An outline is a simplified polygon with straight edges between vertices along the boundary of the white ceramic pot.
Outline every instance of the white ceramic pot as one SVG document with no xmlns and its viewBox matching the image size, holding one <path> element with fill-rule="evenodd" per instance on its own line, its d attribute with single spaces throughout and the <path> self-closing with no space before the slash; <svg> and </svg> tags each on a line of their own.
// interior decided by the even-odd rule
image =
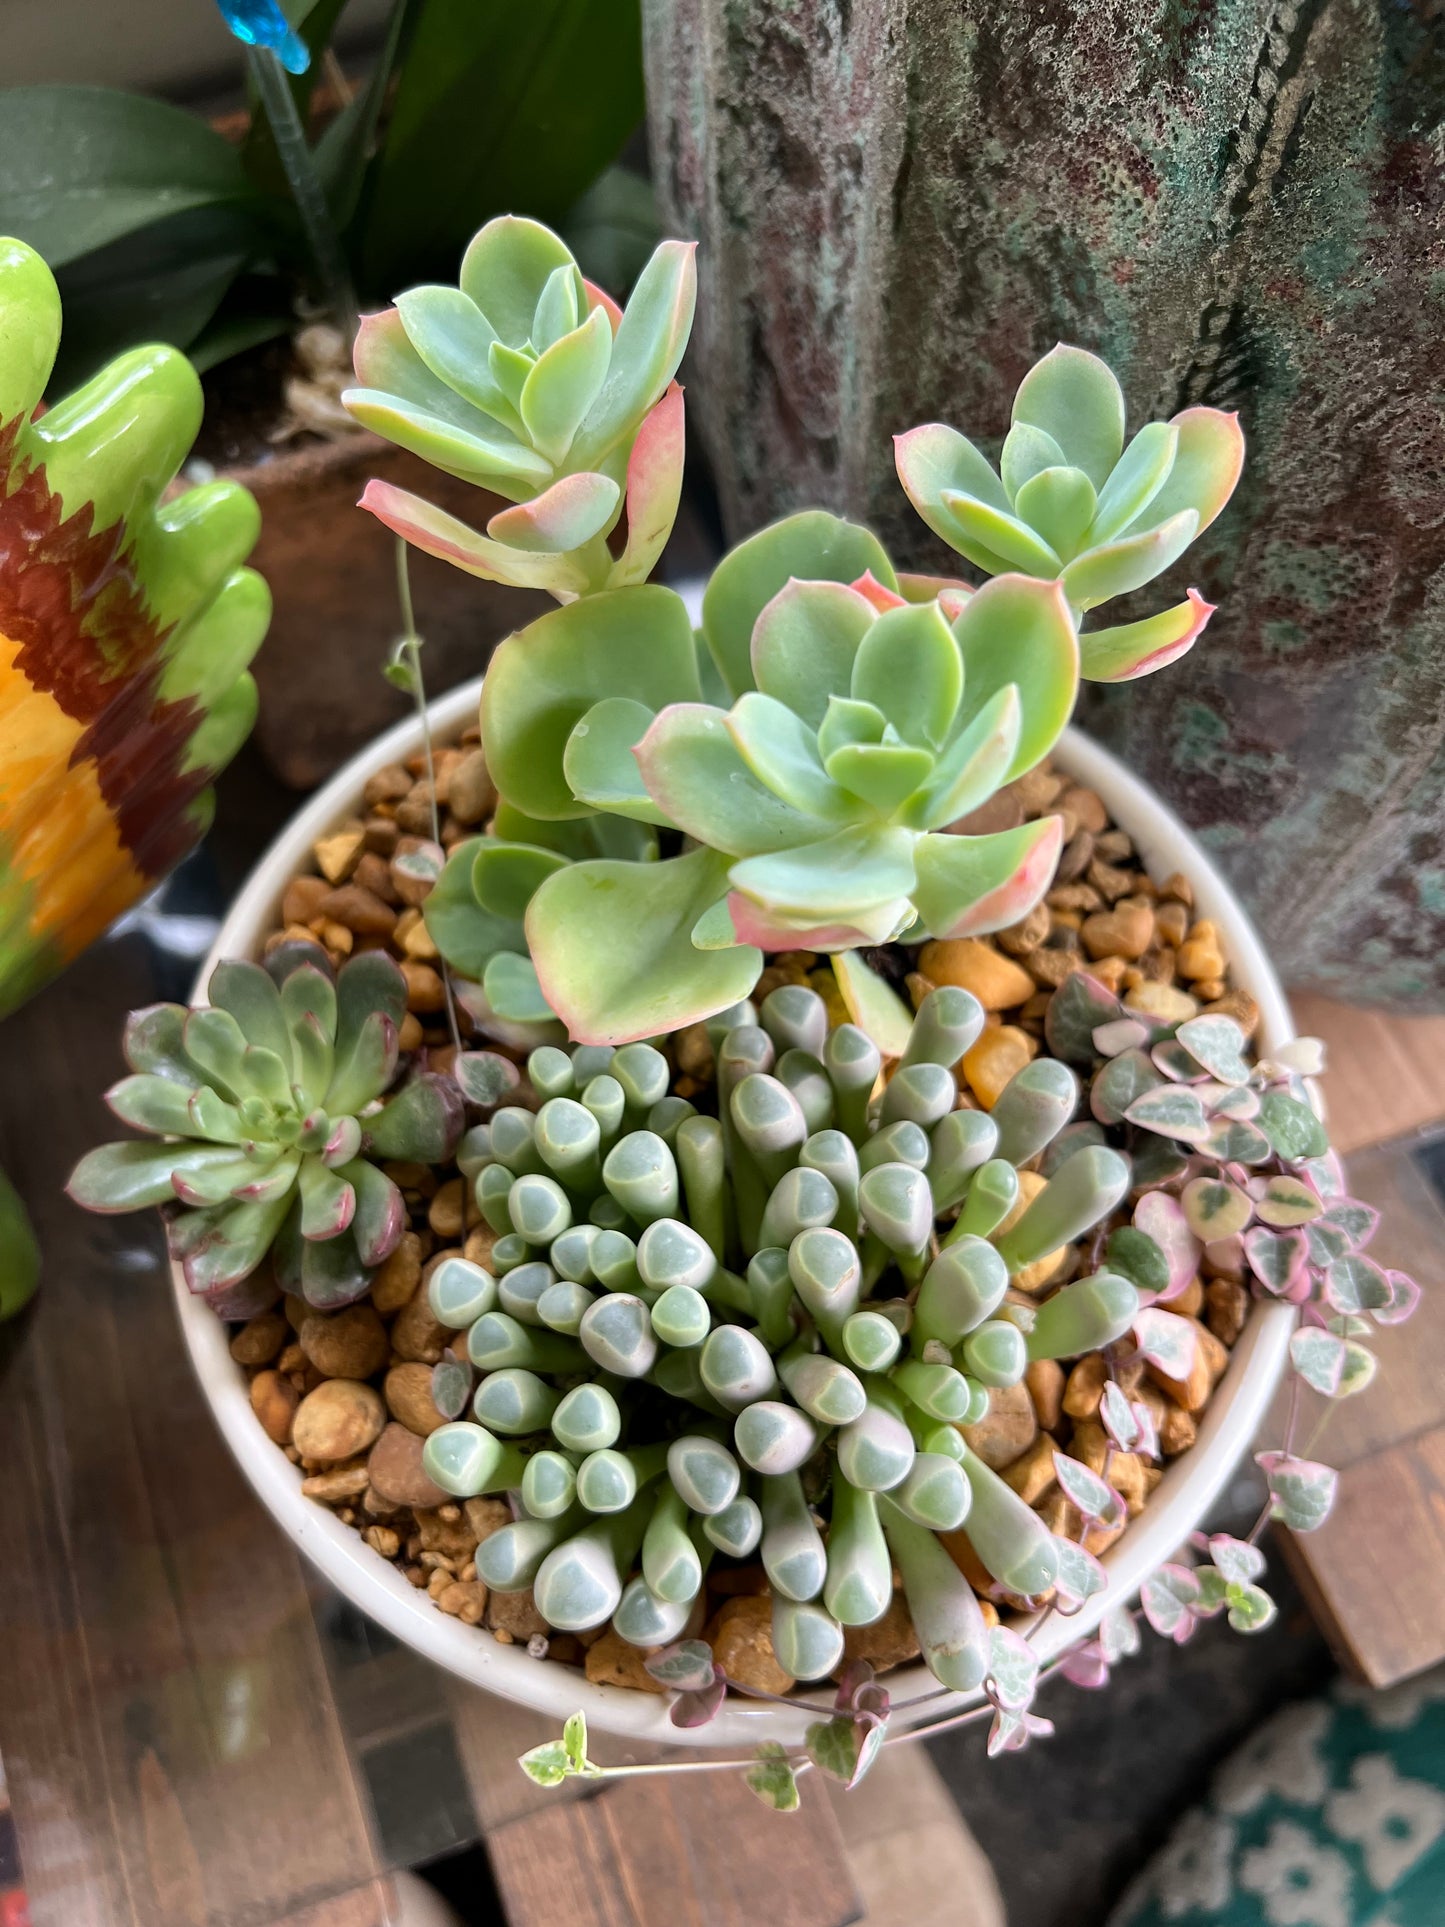
<svg viewBox="0 0 1445 1927">
<path fill-rule="evenodd" d="M 708 1727 L 683 1732 L 670 1725 L 662 1698 L 588 1682 L 576 1668 L 529 1657 L 523 1646 L 498 1644 L 488 1633 L 444 1614 L 325 1507 L 301 1496 L 301 1474 L 266 1436 L 251 1411 L 245 1374 L 229 1355 L 225 1326 L 173 1269 L 177 1308 L 192 1361 L 221 1430 L 247 1478 L 275 1519 L 332 1584 L 403 1643 L 470 1682 L 561 1719 L 581 1707 L 598 1730 L 678 1745 L 750 1747 L 767 1738 L 799 1744 L 808 1715 L 734 1697 Z M 1090 1632 L 1110 1605 L 1131 1599 L 1145 1578 L 1175 1553 L 1202 1520 L 1254 1438 L 1286 1361 L 1293 1311 L 1273 1303 L 1256 1306 L 1204 1418 L 1195 1447 L 1168 1467 L 1146 1510 L 1104 1557 L 1110 1587 L 1071 1619 L 1051 1615 L 1035 1642 L 1044 1659 Z M 1278 981 L 1242 908 L 1199 846 L 1163 804 L 1105 751 L 1071 728 L 1059 744 L 1056 759 L 1072 776 L 1098 793 L 1156 877 L 1182 871 L 1193 884 L 1198 911 L 1217 925 L 1237 984 L 1252 994 L 1261 1009 L 1260 1044 L 1273 1051 L 1293 1036 L 1290 1014 Z M 365 778 L 385 764 L 404 760 L 421 747 L 420 723 L 411 720 L 395 727 L 344 767 L 300 810 L 262 858 L 223 924 L 193 994 L 200 1002 L 212 967 L 222 956 L 258 956 L 289 879 L 306 865 L 313 842 L 357 807 Z M 476 680 L 431 705 L 431 728 L 442 743 L 475 716 L 481 683 Z M 889 1675 L 894 1705 L 933 1691 L 937 1684 L 920 1664 Z M 927 1712 L 934 1717 L 949 1702 L 932 1699 Z"/>
</svg>

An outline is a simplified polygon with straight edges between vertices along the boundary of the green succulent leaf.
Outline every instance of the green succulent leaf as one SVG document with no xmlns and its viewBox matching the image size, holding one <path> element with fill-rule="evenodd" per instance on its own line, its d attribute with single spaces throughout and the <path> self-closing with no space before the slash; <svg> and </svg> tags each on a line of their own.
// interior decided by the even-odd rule
<svg viewBox="0 0 1445 1927">
<path fill-rule="evenodd" d="M 834 750 L 824 763 L 828 774 L 835 783 L 882 816 L 890 816 L 925 783 L 934 769 L 935 759 L 932 751 L 903 744 L 845 744 Z"/>
<path fill-rule="evenodd" d="M 832 699 L 848 695 L 860 646 L 878 614 L 866 597 L 842 582 L 790 579 L 762 609 L 752 630 L 751 663 L 757 689 L 795 712 L 808 726 L 820 727 Z"/>
<path fill-rule="evenodd" d="M 173 1080 L 141 1072 L 121 1080 L 106 1093 L 106 1102 L 119 1120 L 137 1130 L 188 1137 L 206 1135 L 197 1129 L 190 1107 L 191 1093 Z"/>
<path fill-rule="evenodd" d="M 999 688 L 939 759 L 902 818 L 912 827 L 927 830 L 941 829 L 982 805 L 1001 788 L 1017 756 L 1023 709 L 1016 684 Z"/>
<path fill-rule="evenodd" d="M 365 488 L 359 505 L 417 549 L 481 579 L 541 590 L 563 599 L 585 593 L 594 586 L 586 561 L 575 554 L 534 553 L 485 536 L 416 495 L 374 478 Z"/>
<path fill-rule="evenodd" d="M 1152 673 L 1178 659 L 1192 647 L 1214 612 L 1214 606 L 1205 602 L 1195 589 L 1189 589 L 1187 601 L 1149 617 L 1123 625 L 1087 632 L 1080 635 L 1081 673 L 1085 680 L 1101 682 L 1127 682 Z"/>
<path fill-rule="evenodd" d="M 920 918 L 934 936 L 951 937 L 988 934 L 1020 920 L 1049 887 L 1061 844 L 1061 818 L 1048 817 L 987 836 L 932 834 L 920 838 L 913 855 L 918 878 L 913 895 Z"/>
<path fill-rule="evenodd" d="M 695 244 L 669 240 L 658 246 L 633 289 L 610 352 L 610 368 L 600 394 L 582 426 L 577 445 L 578 460 L 596 463 L 661 398 L 676 372 L 690 333 L 696 298 Z"/>
<path fill-rule="evenodd" d="M 530 341 L 534 318 L 552 276 L 559 269 L 576 268 L 566 244 L 539 220 L 505 214 L 487 222 L 466 247 L 459 273 L 460 289 L 484 315 L 496 338 L 515 349 Z"/>
<path fill-rule="evenodd" d="M 835 824 L 793 807 L 761 782 L 742 757 L 728 729 L 724 713 L 702 704 L 674 703 L 658 716 L 638 747 L 637 758 L 646 788 L 662 814 L 687 834 L 731 856 L 744 857 L 818 841 L 834 833 Z"/>
<path fill-rule="evenodd" d="M 1022 712 L 1017 748 L 1004 779 L 1009 782 L 1035 765 L 1057 741 L 1072 711 L 1078 684 L 1078 642 L 1065 598 L 1057 585 L 1013 577 L 987 583 L 966 603 L 952 625 L 964 663 L 964 696 L 959 715 L 960 729 L 973 721 L 1003 688 L 1016 685 Z"/>
<path fill-rule="evenodd" d="M 549 460 L 560 463 L 567 454 L 585 414 L 595 401 L 606 377 L 613 350 L 612 328 L 604 310 L 596 308 L 584 323 L 540 353 L 525 382 L 518 401 L 522 420 L 536 449 Z"/>
<path fill-rule="evenodd" d="M 644 703 L 625 697 L 610 697 L 594 705 L 574 727 L 563 754 L 564 776 L 575 797 L 593 807 L 657 825 L 669 824 L 669 817 L 647 792 L 634 750 L 642 741 L 654 719 L 654 712 Z"/>
<path fill-rule="evenodd" d="M 1089 533 L 1091 544 L 1109 542 L 1136 521 L 1158 494 L 1174 465 L 1180 433 L 1174 424 L 1155 422 L 1146 425 L 1134 436 L 1099 493 L 1098 504 Z"/>
<path fill-rule="evenodd" d="M 497 513 L 487 524 L 487 537 L 510 548 L 547 556 L 566 554 L 607 533 L 615 521 L 622 497 L 618 485 L 611 477 L 589 471 L 562 477 L 540 496 Z"/>
<path fill-rule="evenodd" d="M 542 991 L 531 957 L 508 951 L 500 951 L 487 962 L 482 981 L 484 994 L 494 1014 L 506 1023 L 541 1024 L 551 1020 L 554 1014 Z"/>
<path fill-rule="evenodd" d="M 898 901 L 907 899 L 914 886 L 913 835 L 894 828 L 856 827 L 800 849 L 746 858 L 734 865 L 729 875 L 733 888 L 767 911 L 810 924 L 857 924 L 870 912 L 884 905 L 890 912 Z"/>
<path fill-rule="evenodd" d="M 1170 424 L 1178 433 L 1175 458 L 1167 479 L 1150 504 L 1150 521 L 1157 525 L 1188 509 L 1199 515 L 1197 533 L 1209 527 L 1229 500 L 1238 481 L 1244 458 L 1244 439 L 1236 415 L 1201 405 L 1181 411 Z"/>
<path fill-rule="evenodd" d="M 1003 483 L 1010 500 L 1016 503 L 1020 490 L 1034 477 L 1048 469 L 1068 467 L 1068 461 L 1063 450 L 1051 435 L 1029 423 L 1020 421 L 1014 423 L 1004 441 L 1000 466 Z"/>
<path fill-rule="evenodd" d="M 490 371 L 489 354 L 497 334 L 478 306 L 461 288 L 426 284 L 397 296 L 396 310 L 407 341 L 436 383 L 418 383 L 414 369 L 380 335 L 375 339 L 363 378 L 366 386 L 389 389 L 436 413 L 449 408 L 442 396 L 449 390 L 519 438 L 522 431 L 522 418 Z M 385 371 L 390 380 L 377 379 Z"/>
<path fill-rule="evenodd" d="M 589 1043 L 623 1043 L 676 1030 L 746 998 L 762 967 L 761 951 L 748 946 L 704 952 L 692 946 L 691 931 L 702 915 L 721 898 L 727 887 L 727 859 L 712 850 L 702 849 L 652 865 L 601 861 L 576 864 L 551 876 L 532 900 L 525 927 L 545 997 L 574 1037 Z"/>
<path fill-rule="evenodd" d="M 1089 352 L 1061 343 L 1034 365 L 1020 385 L 1013 404 L 1012 421 L 1037 427 L 1055 439 L 1071 465 L 1084 471 L 1097 490 L 1103 488 L 1123 449 L 1125 405 L 1121 388 L 1107 364 Z"/>
<path fill-rule="evenodd" d="M 1078 468 L 1064 467 L 1043 470 L 1020 488 L 1015 501 L 1016 514 L 1031 527 L 1062 560 L 1078 553 L 1095 513 L 1097 498 L 1091 480 Z"/>
<path fill-rule="evenodd" d="M 952 547 L 958 547 L 958 520 L 942 501 L 946 492 L 970 498 L 999 515 L 1012 518 L 1012 500 L 989 462 L 973 444 L 951 427 L 938 423 L 921 426 L 895 438 L 895 460 L 899 479 L 911 503 L 932 531 Z M 968 557 L 990 573 L 1005 573 L 1009 564 L 995 553 L 986 550 Z"/>
<path fill-rule="evenodd" d="M 758 691 L 742 695 L 727 716 L 726 727 L 738 752 L 755 777 L 778 798 L 803 815 L 835 823 L 856 820 L 865 813 L 861 805 L 845 795 L 827 773 L 820 758 L 815 733 L 786 705 Z"/>
<path fill-rule="evenodd" d="M 1064 562 L 1055 549 L 1016 514 L 1002 511 L 957 490 L 945 489 L 940 497 L 941 513 L 948 518 L 951 528 L 946 538 L 960 553 L 990 573 L 1013 569 L 1049 579 L 1059 574 Z"/>
<path fill-rule="evenodd" d="M 1104 601 L 1142 586 L 1171 566 L 1191 543 L 1200 524 L 1196 510 L 1187 509 L 1142 533 L 1124 536 L 1113 542 L 1089 550 L 1066 566 L 1060 580 L 1071 605 L 1086 611 Z"/>
<path fill-rule="evenodd" d="M 862 637 L 853 662 L 850 694 L 853 700 L 872 703 L 894 727 L 905 744 L 941 749 L 950 731 L 963 693 L 964 671 L 958 643 L 937 602 L 893 608 L 881 613 Z"/>
<path fill-rule="evenodd" d="M 358 387 L 345 391 L 346 408 L 361 425 L 447 472 L 512 499 L 521 499 L 553 480 L 552 466 L 539 454 L 526 447 L 485 416 L 479 418 L 482 425 L 473 431 L 456 425 L 454 421 L 399 400 L 395 395 Z"/>
<path fill-rule="evenodd" d="M 685 450 L 683 391 L 674 383 L 646 416 L 639 429 L 629 457 L 626 480 L 627 531 L 624 551 L 613 564 L 607 580 L 607 587 L 629 586 L 645 581 L 660 558 L 675 521 L 681 493 Z"/>
<path fill-rule="evenodd" d="M 525 951 L 525 936 L 520 919 L 498 917 L 478 904 L 473 884 L 474 860 L 491 839 L 477 837 L 456 846 L 424 906 L 424 924 L 443 957 L 462 976 L 479 982 L 490 958 L 499 950 Z"/>
</svg>

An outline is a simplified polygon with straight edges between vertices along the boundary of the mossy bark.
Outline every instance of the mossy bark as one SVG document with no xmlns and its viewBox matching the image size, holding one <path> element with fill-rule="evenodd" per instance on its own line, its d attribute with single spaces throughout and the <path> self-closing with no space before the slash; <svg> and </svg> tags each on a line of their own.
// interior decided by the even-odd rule
<svg viewBox="0 0 1445 1927">
<path fill-rule="evenodd" d="M 1222 607 L 1193 655 L 1155 680 L 1090 695 L 1083 716 L 1203 832 L 1251 903 L 1292 980 L 1417 1008 L 1445 1002 L 1445 30 L 1437 0 L 656 0 L 645 0 L 654 158 L 668 224 L 701 238 L 701 291 L 689 400 L 713 458 L 730 535 L 815 501 L 872 520 L 902 564 L 945 561 L 896 487 L 889 435 L 916 422 L 943 418 L 996 449 L 1014 387 L 1031 360 L 1061 338 L 1099 350 L 1119 371 L 1137 420 L 1199 401 L 1241 410 L 1251 450 L 1239 496 L 1167 586 L 1193 582 Z"/>
</svg>

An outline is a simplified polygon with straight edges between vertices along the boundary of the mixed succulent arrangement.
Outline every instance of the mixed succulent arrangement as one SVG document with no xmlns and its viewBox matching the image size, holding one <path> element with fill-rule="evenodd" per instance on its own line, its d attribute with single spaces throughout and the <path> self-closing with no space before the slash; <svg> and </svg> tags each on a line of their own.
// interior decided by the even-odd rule
<svg viewBox="0 0 1445 1927">
<path fill-rule="evenodd" d="M 545 228 L 507 216 L 475 237 L 456 288 L 420 287 L 362 326 L 350 408 L 370 426 L 508 503 L 479 531 L 375 484 L 365 504 L 409 542 L 484 577 L 548 588 L 560 606 L 502 644 L 486 679 L 469 806 L 441 823 L 439 765 L 429 761 L 422 812 L 380 771 L 373 815 L 346 836 L 355 885 L 298 892 L 261 965 L 222 964 L 203 1009 L 140 1012 L 112 1107 L 160 1141 L 103 1147 L 81 1163 L 72 1190 L 94 1209 L 162 1203 L 186 1278 L 243 1327 L 248 1363 L 267 1367 L 299 1315 L 303 1360 L 391 1274 L 420 1179 L 455 1165 L 447 1244 L 404 1287 L 442 1339 L 407 1398 L 383 1504 L 430 1514 L 496 1505 L 441 1594 L 526 1596 L 550 1632 L 636 1648 L 680 1727 L 714 1718 L 729 1689 L 778 1697 L 731 1672 L 701 1633 L 709 1572 L 760 1559 L 769 1657 L 787 1684 L 837 1678 L 799 1749 L 767 1748 L 748 1773 L 761 1799 L 788 1808 L 808 1766 L 854 1783 L 888 1740 L 889 1692 L 848 1639 L 893 1611 L 895 1568 L 942 1724 L 991 1716 L 994 1752 L 1048 1729 L 1031 1702 L 1054 1671 L 1092 1687 L 1139 1641 L 1134 1613 L 1115 1604 L 1092 1635 L 1043 1667 L 1029 1634 L 1104 1592 L 1099 1558 L 1158 1478 L 1160 1386 L 1197 1411 L 1228 1353 L 1192 1312 L 1220 1285 L 1239 1331 L 1252 1291 L 1299 1307 L 1295 1370 L 1331 1397 L 1369 1382 L 1368 1330 L 1408 1315 L 1415 1287 L 1364 1256 L 1374 1215 L 1348 1196 L 1309 1097 L 1316 1046 L 1251 1062 L 1248 1024 L 1179 990 L 1140 967 L 1123 998 L 1101 942 L 1047 978 L 1015 969 L 1047 1054 L 942 970 L 962 954 L 1007 969 L 990 936 L 1025 953 L 1067 829 L 1047 799 L 1000 829 L 976 814 L 1037 776 L 1069 717 L 1080 678 L 1143 675 L 1189 647 L 1210 613 L 1202 600 L 1111 630 L 1084 627 L 1090 609 L 1157 576 L 1228 500 L 1242 457 L 1234 419 L 1200 408 L 1124 440 L 1124 398 L 1097 357 L 1060 347 L 1020 387 L 1000 475 L 955 431 L 933 425 L 899 439 L 899 475 L 926 520 L 993 581 L 900 576 L 869 531 L 819 512 L 791 517 L 738 546 L 711 576 L 697 634 L 679 595 L 646 579 L 669 533 L 682 473 L 681 359 L 694 300 L 690 251 L 665 242 L 620 312 Z M 367 1384 L 270 1370 L 279 1439 L 339 1498 L 375 1488 L 387 1407 Z M 1141 1613 L 1176 1640 L 1219 1611 L 1247 1631 L 1272 1617 L 1256 1540 L 1216 1535 L 1145 1585 Z M 1093 1384 L 1067 1453 L 1040 1431 L 1027 1464 L 1001 1477 L 969 1440 L 994 1405 L 1064 1359 Z M 1331 1475 L 1294 1448 L 1293 1423 L 1280 1451 L 1261 1455 L 1273 1515 L 1307 1531 L 1329 1510 Z M 581 1718 L 523 1763 L 543 1783 L 594 1773 Z M 1227 967 L 1205 923 L 1187 933 L 1186 888 L 1171 945 L 1219 1001 Z M 344 1439 L 323 1449 L 310 1402 L 348 1406 Z M 1128 875 L 1089 869 L 1127 907 Z M 389 1356 L 375 1318 L 366 1373 Z M 430 960 L 403 978 L 382 952 Z M 415 679 L 415 637 L 396 668 Z"/>
</svg>

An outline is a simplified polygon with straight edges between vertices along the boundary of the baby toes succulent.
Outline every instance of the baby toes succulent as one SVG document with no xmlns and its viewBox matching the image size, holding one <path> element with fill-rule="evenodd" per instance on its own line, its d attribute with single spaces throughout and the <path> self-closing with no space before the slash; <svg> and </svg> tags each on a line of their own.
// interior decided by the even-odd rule
<svg viewBox="0 0 1445 1927">
<path fill-rule="evenodd" d="M 398 1035 L 407 997 L 401 973 L 383 953 L 366 953 L 347 962 L 334 979 L 310 946 L 288 945 L 266 967 L 225 960 L 211 973 L 207 1007 L 156 1005 L 131 1015 L 124 1047 L 132 1072 L 106 1094 L 120 1120 L 151 1136 L 104 1145 L 82 1158 L 67 1187 L 75 1201 L 100 1213 L 164 1207 L 169 1247 L 191 1287 L 233 1314 L 247 1302 L 242 1286 L 274 1247 L 277 1282 L 322 1309 L 346 1303 L 363 1294 L 372 1272 L 398 1244 L 407 1222 L 403 1200 L 380 1160 L 445 1161 L 454 1150 L 463 1122 L 462 1098 L 449 1078 L 420 1074 L 382 1103 L 398 1072 Z"/>
</svg>

